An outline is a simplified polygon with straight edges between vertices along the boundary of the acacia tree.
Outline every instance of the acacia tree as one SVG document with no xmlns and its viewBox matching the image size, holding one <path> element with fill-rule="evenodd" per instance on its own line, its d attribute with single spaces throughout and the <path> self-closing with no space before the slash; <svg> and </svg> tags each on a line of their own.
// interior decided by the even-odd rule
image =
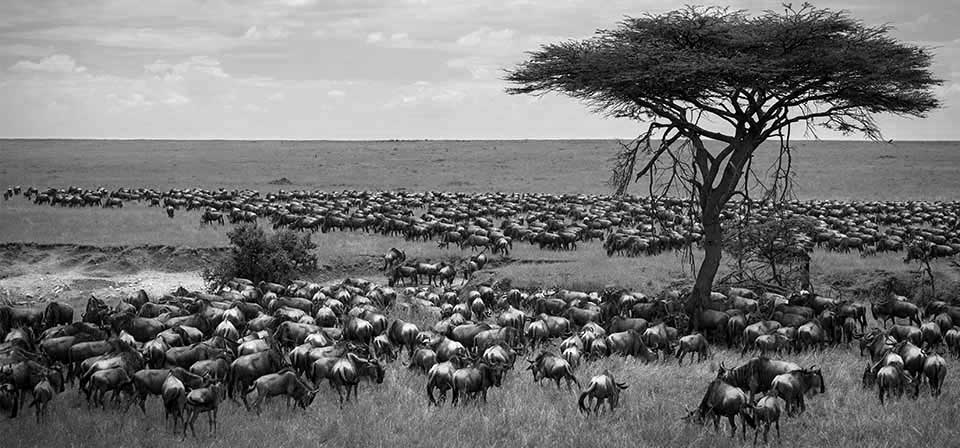
<svg viewBox="0 0 960 448">
<path fill-rule="evenodd" d="M 805 3 L 799 10 L 787 5 L 783 11 L 766 11 L 754 17 L 743 11 L 712 7 L 689 7 L 663 14 L 624 19 L 616 29 L 598 30 L 593 37 L 544 45 L 506 75 L 509 94 L 534 94 L 561 93 L 581 100 L 598 113 L 646 122 L 646 130 L 619 154 L 611 181 L 621 195 L 629 182 L 649 176 L 651 190 L 662 188 L 664 194 L 682 184 L 698 214 L 703 228 L 703 257 L 687 309 L 693 311 L 707 300 L 722 256 L 721 210 L 738 192 L 744 196 L 752 158 L 762 142 L 772 138 L 781 141 L 774 185 L 789 178 L 790 130 L 796 126 L 811 131 L 820 126 L 847 134 L 859 133 L 874 141 L 882 138 L 874 114 L 883 113 L 920 117 L 940 105 L 932 90 L 942 82 L 932 75 L 930 50 L 893 39 L 890 26 L 868 26 L 841 11 L 815 8 Z"/>
</svg>

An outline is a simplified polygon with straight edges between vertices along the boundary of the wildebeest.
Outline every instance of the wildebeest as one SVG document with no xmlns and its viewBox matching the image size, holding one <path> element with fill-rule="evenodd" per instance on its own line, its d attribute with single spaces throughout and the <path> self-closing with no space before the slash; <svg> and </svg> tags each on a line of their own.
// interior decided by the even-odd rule
<svg viewBox="0 0 960 448">
<path fill-rule="evenodd" d="M 453 382 L 454 372 L 458 369 L 451 360 L 434 364 L 429 370 L 426 390 L 429 403 L 438 406 L 445 401 L 447 391 L 453 389 Z M 438 400 L 434 397 L 433 392 L 435 388 L 439 391 Z"/>
<path fill-rule="evenodd" d="M 42 379 L 33 389 L 33 399 L 29 407 L 35 407 L 36 417 L 37 424 L 41 422 L 43 417 L 47 415 L 48 407 L 50 402 L 56 394 L 56 391 L 48 379 Z"/>
<path fill-rule="evenodd" d="M 182 382 L 172 373 L 168 373 L 161 388 L 161 397 L 164 405 L 166 422 L 172 415 L 174 431 L 176 428 L 177 421 L 183 421 L 183 411 L 186 399 L 186 388 Z"/>
<path fill-rule="evenodd" d="M 876 383 L 878 387 L 878 391 L 880 403 L 884 405 L 884 394 L 892 395 L 895 390 L 899 396 L 902 396 L 905 387 L 912 381 L 902 368 L 902 367 L 894 365 L 888 365 L 880 368 L 876 375 Z"/>
<path fill-rule="evenodd" d="M 394 265 L 404 262 L 406 258 L 405 252 L 396 248 L 391 248 L 389 252 L 383 256 L 384 264 L 381 270 L 385 271 Z"/>
<path fill-rule="evenodd" d="M 592 412 L 597 413 L 605 400 L 608 404 L 611 412 L 618 406 L 621 391 L 627 389 L 628 384 L 616 382 L 610 371 L 606 370 L 600 375 L 592 377 L 586 389 L 581 392 L 578 399 L 578 408 L 581 412 L 590 413 L 589 405 L 595 400 Z"/>
<path fill-rule="evenodd" d="M 362 377 L 366 377 L 380 385 L 383 381 L 384 375 L 384 368 L 378 359 L 363 359 L 353 353 L 348 353 L 346 356 L 337 360 L 332 367 L 331 377 L 329 379 L 330 385 L 337 390 L 340 400 L 341 409 L 344 401 L 344 395 L 341 388 L 346 387 L 346 400 L 349 401 L 350 391 L 353 391 L 354 399 L 357 399 L 357 393 L 359 382 Z"/>
<path fill-rule="evenodd" d="M 256 409 L 257 416 L 261 414 L 261 409 L 260 405 L 265 398 L 280 395 L 285 395 L 294 399 L 297 406 L 306 409 L 312 402 L 317 392 L 317 389 L 311 389 L 291 370 L 285 370 L 278 373 L 273 373 L 264 375 L 256 379 L 251 386 L 246 389 L 244 393 L 244 397 L 249 394 L 255 392 L 257 393 L 256 399 L 251 406 Z"/>
<path fill-rule="evenodd" d="M 947 373 L 946 361 L 939 355 L 933 354 L 926 357 L 923 367 L 923 371 L 928 381 L 931 392 L 931 396 L 938 396 L 942 391 L 943 382 Z M 915 378 L 918 383 L 915 396 L 919 393 L 919 386 L 920 378 Z"/>
<path fill-rule="evenodd" d="M 185 435 L 187 426 L 189 426 L 194 437 L 196 437 L 194 423 L 200 413 L 208 413 L 208 427 L 211 433 L 216 434 L 217 422 L 217 413 L 220 402 L 223 400 L 225 392 L 222 383 L 218 382 L 208 387 L 191 390 L 186 397 L 185 407 L 187 414 L 183 430 Z"/>
<path fill-rule="evenodd" d="M 825 386 L 821 370 L 811 368 L 807 369 L 796 370 L 776 376 L 771 383 L 771 389 L 776 390 L 778 396 L 782 397 L 786 401 L 788 415 L 793 415 L 798 412 L 801 413 L 806 410 L 804 395 L 820 393 L 825 393 Z"/>
<path fill-rule="evenodd" d="M 756 425 L 749 411 L 751 404 L 743 390 L 719 378 L 713 380 L 708 386 L 703 398 L 697 408 L 689 411 L 685 419 L 694 421 L 702 424 L 708 416 L 712 416 L 715 430 L 719 430 L 719 421 L 721 417 L 727 417 L 731 428 L 731 437 L 735 437 L 736 431 L 735 417 L 740 416 L 743 429 L 743 438 L 745 438 L 747 424 L 754 429 Z"/>
<path fill-rule="evenodd" d="M 491 387 L 500 387 L 503 373 L 502 367 L 489 365 L 482 361 L 480 361 L 471 366 L 458 369 L 453 372 L 452 385 L 452 404 L 455 406 L 459 401 L 461 397 L 475 399 L 479 396 L 485 403 L 487 400 L 487 390 Z"/>
<path fill-rule="evenodd" d="M 770 389 L 773 379 L 781 374 L 797 370 L 802 370 L 800 366 L 792 362 L 773 360 L 763 357 L 757 357 L 738 367 L 731 369 L 727 369 L 722 362 L 718 371 L 717 378 L 723 380 L 729 384 L 749 392 L 752 401 L 753 396 L 759 392 L 764 392 Z"/>
<path fill-rule="evenodd" d="M 687 353 L 691 353 L 691 360 L 694 353 L 697 354 L 698 362 L 701 362 L 708 357 L 708 349 L 709 345 L 705 337 L 702 334 L 696 333 L 695 334 L 687 335 L 680 338 L 676 356 L 678 359 L 678 366 L 682 364 L 682 360 Z"/>
<path fill-rule="evenodd" d="M 895 324 L 895 318 L 907 318 L 912 324 L 921 325 L 921 312 L 918 306 L 900 297 L 895 296 L 894 298 L 888 299 L 879 303 L 873 302 L 871 310 L 875 318 L 883 323 L 885 327 L 887 319 Z"/>
<path fill-rule="evenodd" d="M 135 393 L 133 380 L 123 368 L 115 368 L 111 369 L 98 371 L 93 374 L 90 379 L 90 388 L 87 396 L 88 404 L 92 399 L 104 409 L 107 407 L 104 400 L 104 395 L 109 391 L 114 392 L 112 397 L 115 402 L 121 392 L 126 393 L 128 397 L 128 401 L 127 408 L 132 403 Z"/>
<path fill-rule="evenodd" d="M 781 409 L 780 400 L 777 396 L 776 390 L 771 389 L 767 394 L 760 398 L 753 406 L 753 415 L 756 425 L 754 443 L 755 445 L 759 434 L 761 424 L 764 426 L 764 443 L 768 443 L 768 435 L 771 424 L 776 425 L 777 436 L 777 440 L 780 441 L 780 428 L 779 421 L 781 414 Z"/>
<path fill-rule="evenodd" d="M 568 361 L 550 352 L 543 352 L 532 360 L 526 360 L 530 364 L 526 369 L 532 371 L 534 382 L 541 384 L 543 379 L 551 379 L 555 381 L 558 391 L 560 388 L 560 383 L 561 379 L 565 380 L 568 390 L 571 388 L 571 382 L 580 387 L 578 381 L 572 372 L 572 368 Z"/>
</svg>

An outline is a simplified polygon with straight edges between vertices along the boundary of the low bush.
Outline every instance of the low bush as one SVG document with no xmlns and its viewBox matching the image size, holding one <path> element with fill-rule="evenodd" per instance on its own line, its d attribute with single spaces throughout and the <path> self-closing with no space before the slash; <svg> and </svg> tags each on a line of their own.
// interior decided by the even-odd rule
<svg viewBox="0 0 960 448">
<path fill-rule="evenodd" d="M 288 229 L 268 234 L 261 228 L 251 223 L 235 227 L 226 234 L 232 246 L 230 253 L 225 257 L 204 269 L 202 275 L 205 282 L 211 290 L 216 290 L 233 278 L 245 278 L 254 282 L 267 281 L 284 284 L 316 268 L 317 258 L 311 251 L 317 247 L 311 240 L 309 233 L 299 234 Z"/>
</svg>

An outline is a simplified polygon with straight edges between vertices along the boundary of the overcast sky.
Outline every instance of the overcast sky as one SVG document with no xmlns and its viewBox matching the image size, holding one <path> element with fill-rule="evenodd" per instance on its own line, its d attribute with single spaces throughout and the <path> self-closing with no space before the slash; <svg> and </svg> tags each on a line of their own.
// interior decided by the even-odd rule
<svg viewBox="0 0 960 448">
<path fill-rule="evenodd" d="M 676 9 L 686 2 L 667 0 L 263 0 L 2 0 L 0 12 L 0 137 L 185 138 L 277 139 L 556 138 L 594 138 L 631 137 L 637 133 L 637 123 L 596 117 L 574 100 L 557 96 L 540 98 L 505 95 L 502 70 L 523 60 L 525 52 L 552 40 L 587 37 L 598 28 L 611 27 L 624 16 Z M 925 120 L 881 119 L 886 137 L 898 139 L 960 139 L 960 7 L 952 0 L 899 0 L 852 0 L 844 2 L 819 2 L 816 6 L 847 9 L 870 24 L 892 23 L 900 39 L 935 47 L 937 74 L 946 81 L 939 92 L 946 106 Z M 755 11 L 779 7 L 780 1 L 736 0 L 730 5 Z"/>
</svg>

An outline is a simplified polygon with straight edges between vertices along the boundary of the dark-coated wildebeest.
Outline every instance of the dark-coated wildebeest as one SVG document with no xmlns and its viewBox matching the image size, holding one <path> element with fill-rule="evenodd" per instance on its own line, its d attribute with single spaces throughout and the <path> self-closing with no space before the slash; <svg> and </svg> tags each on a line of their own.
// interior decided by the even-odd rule
<svg viewBox="0 0 960 448">
<path fill-rule="evenodd" d="M 729 384 L 749 392 L 751 402 L 755 394 L 769 390 L 773 380 L 778 375 L 796 370 L 803 370 L 798 364 L 792 362 L 773 360 L 762 357 L 757 357 L 738 367 L 731 369 L 727 369 L 722 362 L 718 371 L 717 378 L 723 380 Z"/>
<path fill-rule="evenodd" d="M 927 356 L 924 362 L 923 369 L 924 374 L 928 381 L 930 388 L 931 396 L 938 396 L 942 391 L 942 385 L 947 373 L 947 368 L 945 359 L 941 356 L 937 354 L 933 354 Z M 915 379 L 918 383 L 915 396 L 919 394 L 919 386 L 920 378 Z"/>
<path fill-rule="evenodd" d="M 391 248 L 388 253 L 383 256 L 384 264 L 381 270 L 385 271 L 389 268 L 397 264 L 404 262 L 406 258 L 405 252 L 396 248 Z"/>
<path fill-rule="evenodd" d="M 895 390 L 898 395 L 902 397 L 906 385 L 910 384 L 912 380 L 900 366 L 894 365 L 888 365 L 880 368 L 876 375 L 876 383 L 878 387 L 879 402 L 884 405 L 884 394 L 891 395 Z"/>
<path fill-rule="evenodd" d="M 875 318 L 880 321 L 885 327 L 888 320 L 895 324 L 897 318 L 907 318 L 911 324 L 915 324 L 919 327 L 921 324 L 921 311 L 918 306 L 905 300 L 901 300 L 894 298 L 880 304 L 873 303 L 871 310 Z"/>
<path fill-rule="evenodd" d="M 9 419 L 10 418 L 16 418 L 20 407 L 20 395 L 13 384 L 5 383 L 0 383 L 0 412 L 6 412 Z"/>
<path fill-rule="evenodd" d="M 260 405 L 265 398 L 280 395 L 285 395 L 294 399 L 297 406 L 306 409 L 313 401 L 318 389 L 311 389 L 291 370 L 285 370 L 278 373 L 273 373 L 262 376 L 256 379 L 252 385 L 244 391 L 244 402 L 246 402 L 246 396 L 256 391 L 257 395 L 256 399 L 251 406 L 255 408 L 257 415 L 260 415 L 261 409 Z"/>
<path fill-rule="evenodd" d="M 557 389 L 560 390 L 560 381 L 564 379 L 569 390 L 571 390 L 571 382 L 580 387 L 579 383 L 573 373 L 571 365 L 564 359 L 550 352 L 543 352 L 537 356 L 534 360 L 526 360 L 530 364 L 526 369 L 532 371 L 534 382 L 541 384 L 543 379 L 550 379 L 555 381 Z"/>
<path fill-rule="evenodd" d="M 780 428 L 779 421 L 782 414 L 780 400 L 777 396 L 776 391 L 771 389 L 765 396 L 761 397 L 753 407 L 753 416 L 756 424 L 755 431 L 754 445 L 755 445 L 760 431 L 761 423 L 763 427 L 764 443 L 768 443 L 768 435 L 771 424 L 775 425 L 777 433 L 777 440 L 780 441 Z"/>
<path fill-rule="evenodd" d="M 701 362 L 707 358 L 708 354 L 709 345 L 705 337 L 702 334 L 696 333 L 695 334 L 687 335 L 680 338 L 676 356 L 678 359 L 678 366 L 682 365 L 682 361 L 686 354 L 690 352 L 692 358 L 694 353 L 697 354 L 698 362 Z"/>
<path fill-rule="evenodd" d="M 393 268 L 392 274 L 387 285 L 392 287 L 398 284 L 398 281 L 401 284 L 406 285 L 406 279 L 410 279 L 413 285 L 419 284 L 419 277 L 417 268 L 413 266 L 401 265 Z"/>
<path fill-rule="evenodd" d="M 786 403 L 786 408 L 788 415 L 805 412 L 806 408 L 804 398 L 805 395 L 814 395 L 818 393 L 825 393 L 825 386 L 821 370 L 811 368 L 807 369 L 796 370 L 779 375 L 772 380 L 771 389 L 776 390 L 778 396 L 782 397 Z"/>
<path fill-rule="evenodd" d="M 438 406 L 445 401 L 447 391 L 453 389 L 453 376 L 458 367 L 451 361 L 447 361 L 434 364 L 428 371 L 428 378 L 426 390 L 428 399 L 430 404 Z M 438 397 L 439 401 L 434 397 L 433 392 L 435 388 L 439 391 Z"/>
<path fill-rule="evenodd" d="M 183 422 L 183 411 L 186 399 L 186 388 L 182 382 L 172 373 L 169 372 L 163 383 L 161 390 L 161 396 L 165 412 L 165 423 L 172 415 L 174 431 L 176 429 L 177 421 Z"/>
<path fill-rule="evenodd" d="M 91 400 L 105 409 L 107 407 L 103 396 L 108 392 L 113 391 L 112 400 L 117 403 L 120 393 L 126 393 L 128 397 L 126 410 L 133 401 L 135 393 L 133 380 L 123 368 L 112 368 L 114 369 L 101 370 L 96 372 L 91 376 L 89 390 L 87 395 L 88 407 Z"/>
<path fill-rule="evenodd" d="M 135 372 L 132 377 L 135 393 L 135 400 L 144 414 L 146 413 L 145 404 L 146 400 L 149 395 L 153 395 L 162 396 L 163 385 L 167 377 L 172 374 L 187 387 L 192 388 L 196 388 L 204 386 L 206 381 L 203 377 L 193 374 L 179 367 L 170 369 L 145 369 Z"/>
<path fill-rule="evenodd" d="M 64 325 L 72 323 L 74 315 L 74 308 L 65 303 L 57 301 L 50 302 L 45 308 L 43 315 L 43 322 L 46 328 L 49 328 L 58 325 Z"/>
<path fill-rule="evenodd" d="M 616 381 L 609 371 L 605 370 L 602 374 L 591 378 L 586 389 L 581 392 L 578 399 L 578 408 L 580 412 L 591 413 L 589 406 L 595 400 L 592 411 L 596 413 L 600 410 L 604 401 L 608 402 L 609 410 L 612 412 L 618 405 L 621 391 L 627 389 L 628 385 Z"/>
<path fill-rule="evenodd" d="M 624 332 L 612 333 L 604 339 L 611 354 L 618 354 L 624 356 L 633 356 L 641 359 L 646 363 L 652 362 L 658 360 L 658 352 L 651 351 L 644 342 L 642 336 L 636 331 L 631 329 Z"/>
<path fill-rule="evenodd" d="M 718 378 L 710 383 L 697 409 L 688 411 L 688 415 L 683 419 L 703 424 L 708 415 L 713 417 L 714 428 L 719 431 L 719 422 L 721 417 L 727 417 L 731 428 L 731 438 L 736 435 L 736 417 L 741 416 L 742 436 L 745 440 L 746 428 L 748 424 L 752 429 L 757 427 L 750 413 L 751 404 L 745 392 L 738 387 L 729 384 L 723 380 Z"/>
<path fill-rule="evenodd" d="M 35 408 L 37 424 L 41 422 L 43 417 L 47 415 L 48 407 L 50 402 L 56 394 L 56 391 L 48 379 L 42 379 L 33 389 L 33 399 L 29 406 Z"/>
<path fill-rule="evenodd" d="M 363 359 L 353 353 L 349 353 L 344 357 L 339 359 L 334 363 L 329 381 L 331 386 L 337 390 L 339 396 L 341 409 L 345 400 L 342 388 L 346 387 L 346 401 L 349 401 L 350 393 L 352 389 L 355 401 L 357 397 L 358 386 L 361 378 L 366 377 L 380 385 L 383 382 L 385 370 L 381 362 L 377 359 Z"/>
<path fill-rule="evenodd" d="M 232 362 L 228 376 L 228 382 L 227 386 L 228 396 L 233 400 L 235 392 L 239 392 L 245 407 L 249 410 L 249 405 L 246 400 L 246 394 L 243 393 L 256 379 L 264 375 L 280 371 L 284 366 L 284 361 L 282 355 L 275 350 L 269 350 L 239 357 Z"/>
<path fill-rule="evenodd" d="M 495 366 L 491 366 L 483 362 L 478 362 L 474 366 L 458 369 L 453 372 L 452 403 L 455 407 L 462 397 L 475 399 L 479 396 L 485 403 L 487 400 L 487 390 L 491 387 L 500 387 L 503 373 L 502 368 Z"/>
<path fill-rule="evenodd" d="M 387 335 L 391 342 L 398 347 L 406 347 L 408 351 L 408 355 L 412 356 L 414 350 L 418 342 L 418 338 L 421 330 L 414 324 L 397 319 L 388 327 Z"/>
<path fill-rule="evenodd" d="M 437 363 L 436 354 L 432 349 L 426 348 L 419 348 L 411 354 L 408 366 L 409 369 L 420 370 L 424 372 L 427 372 Z"/>
<path fill-rule="evenodd" d="M 186 428 L 189 426 L 194 437 L 196 437 L 194 423 L 200 413 L 208 413 L 208 429 L 212 434 L 216 434 L 217 424 L 217 413 L 220 402 L 224 399 L 225 389 L 222 383 L 218 382 L 209 387 L 196 389 L 192 390 L 187 394 L 185 407 L 187 415 L 183 431 L 186 435 Z"/>
</svg>

